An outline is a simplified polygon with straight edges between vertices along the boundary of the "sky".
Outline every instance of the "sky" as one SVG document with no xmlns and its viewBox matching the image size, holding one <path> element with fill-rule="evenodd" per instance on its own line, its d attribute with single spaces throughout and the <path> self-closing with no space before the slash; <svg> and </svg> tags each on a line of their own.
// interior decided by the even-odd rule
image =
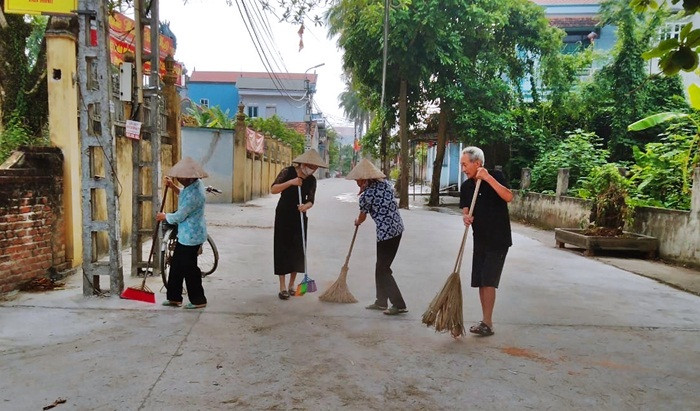
<svg viewBox="0 0 700 411">
<path fill-rule="evenodd" d="M 170 21 L 170 27 L 177 38 L 176 60 L 184 63 L 189 73 L 196 69 L 200 71 L 243 71 L 264 72 L 265 68 L 248 33 L 234 1 L 232 6 L 226 5 L 226 0 L 188 0 L 185 5 L 182 0 L 160 0 L 160 21 Z M 315 27 L 310 23 L 306 24 L 303 37 L 304 47 L 299 52 L 299 43 L 298 26 L 282 22 L 268 12 L 261 12 L 267 17 L 275 45 L 267 48 L 276 50 L 271 52 L 278 64 L 271 63 L 277 72 L 279 68 L 295 73 L 302 73 L 310 67 L 323 63 L 324 65 L 308 72 L 318 74 L 317 91 L 313 98 L 316 112 L 319 108 L 333 126 L 341 126 L 352 125 L 344 117 L 342 109 L 338 108 L 338 96 L 344 89 L 344 83 L 342 79 L 342 53 L 336 46 L 336 39 L 328 39 L 325 27 Z M 246 0 L 250 14 L 255 13 L 252 9 L 257 0 Z"/>
</svg>

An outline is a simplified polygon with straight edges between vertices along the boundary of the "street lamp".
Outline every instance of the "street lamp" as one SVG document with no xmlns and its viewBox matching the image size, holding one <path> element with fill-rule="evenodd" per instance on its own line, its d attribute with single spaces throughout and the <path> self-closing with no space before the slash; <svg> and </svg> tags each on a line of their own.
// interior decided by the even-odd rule
<svg viewBox="0 0 700 411">
<path fill-rule="evenodd" d="M 310 89 L 310 81 L 307 75 L 308 71 L 325 65 L 325 63 L 321 63 L 314 66 L 307 68 L 304 73 L 304 77 L 306 93 L 308 97 L 306 111 L 306 116 L 305 120 L 307 123 L 307 149 L 311 147 L 311 126 L 312 98 L 313 94 Z"/>
</svg>

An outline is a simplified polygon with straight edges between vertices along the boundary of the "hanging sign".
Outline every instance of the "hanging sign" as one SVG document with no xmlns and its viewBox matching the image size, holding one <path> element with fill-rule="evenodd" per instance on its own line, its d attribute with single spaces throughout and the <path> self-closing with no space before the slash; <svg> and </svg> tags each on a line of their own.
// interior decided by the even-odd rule
<svg viewBox="0 0 700 411">
<path fill-rule="evenodd" d="M 77 10 L 77 0 L 5 0 L 5 13 L 24 14 L 73 14 L 72 11 Z"/>
<path fill-rule="evenodd" d="M 137 121 L 129 120 L 126 121 L 125 130 L 125 135 L 126 137 L 138 140 L 140 139 L 140 131 L 142 123 Z"/>
</svg>

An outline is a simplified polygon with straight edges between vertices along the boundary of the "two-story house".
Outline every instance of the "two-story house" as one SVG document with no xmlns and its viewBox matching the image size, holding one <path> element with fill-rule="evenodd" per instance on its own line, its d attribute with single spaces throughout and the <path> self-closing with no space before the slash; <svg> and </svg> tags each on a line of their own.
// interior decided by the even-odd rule
<svg viewBox="0 0 700 411">
<path fill-rule="evenodd" d="M 225 112 L 232 116 L 236 113 L 238 104 L 243 102 L 245 114 L 249 117 L 259 117 L 268 118 L 276 115 L 291 128 L 306 136 L 306 147 L 316 149 L 327 161 L 328 153 L 325 137 L 325 123 L 319 113 L 312 113 L 312 98 L 316 90 L 317 74 L 309 73 L 230 72 L 226 71 L 198 71 L 194 70 L 187 82 L 187 96 L 190 101 L 199 105 L 210 107 L 218 106 Z"/>
</svg>

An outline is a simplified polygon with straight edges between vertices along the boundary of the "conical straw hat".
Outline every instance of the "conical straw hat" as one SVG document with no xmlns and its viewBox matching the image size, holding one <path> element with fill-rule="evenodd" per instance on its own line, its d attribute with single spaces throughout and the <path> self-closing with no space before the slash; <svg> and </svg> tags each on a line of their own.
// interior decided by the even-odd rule
<svg viewBox="0 0 700 411">
<path fill-rule="evenodd" d="M 182 178 L 205 178 L 209 175 L 204 171 L 202 167 L 190 157 L 185 157 L 176 164 L 171 168 L 167 174 L 169 177 Z"/>
<path fill-rule="evenodd" d="M 385 174 L 384 174 L 367 159 L 363 158 L 348 174 L 345 179 L 354 180 L 381 179 L 386 178 Z"/>
<path fill-rule="evenodd" d="M 315 149 L 309 149 L 309 150 L 293 159 L 292 162 L 296 163 L 313 165 L 324 168 L 328 168 L 328 165 L 323 161 L 318 153 Z"/>
</svg>

